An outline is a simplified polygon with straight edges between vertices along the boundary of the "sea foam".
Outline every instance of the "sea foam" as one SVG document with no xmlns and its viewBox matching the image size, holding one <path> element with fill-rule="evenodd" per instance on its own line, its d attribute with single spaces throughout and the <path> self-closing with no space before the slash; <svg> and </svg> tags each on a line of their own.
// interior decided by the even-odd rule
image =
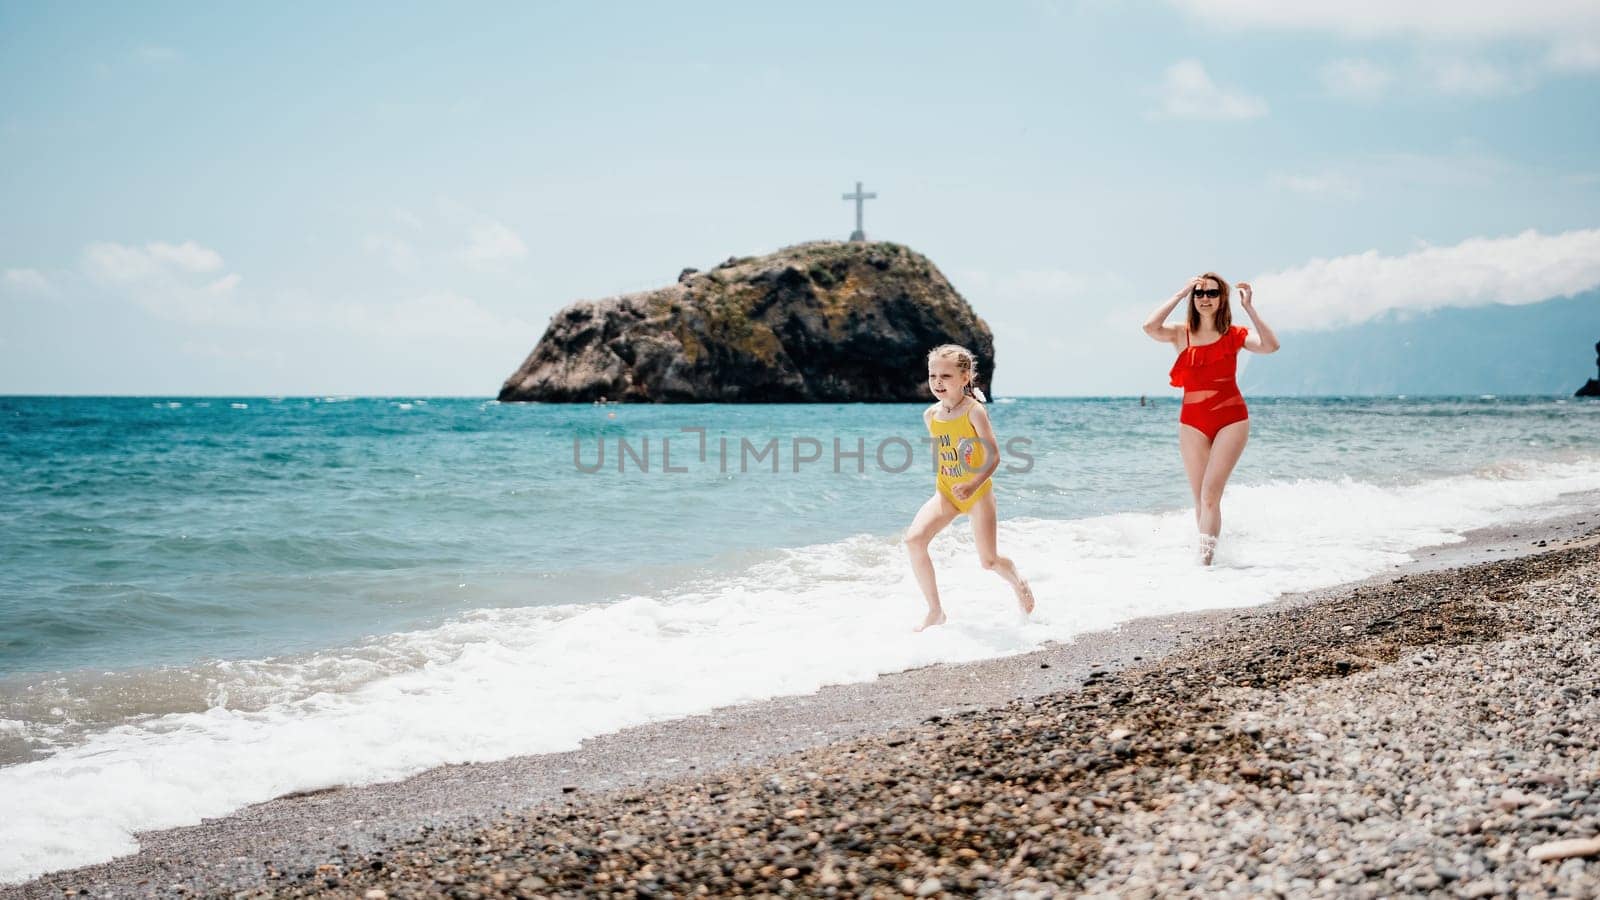
<svg viewBox="0 0 1600 900">
<path fill-rule="evenodd" d="M 1457 541 L 1471 528 L 1548 516 L 1575 508 L 1564 494 L 1600 490 L 1600 462 L 1515 464 L 1408 486 L 1309 480 L 1230 488 L 1225 506 L 1226 526 L 1216 567 L 1196 566 L 1192 512 L 1129 513 L 1071 520 L 1012 519 L 1001 522 L 999 547 L 1029 576 L 1039 600 L 1036 615 L 1023 621 L 1006 584 L 978 566 L 970 529 L 961 521 L 932 545 L 950 624 L 923 634 L 910 633 L 924 606 L 895 538 L 870 534 L 772 554 L 753 565 L 700 578 L 663 591 L 596 604 L 479 610 L 435 628 L 387 635 L 362 648 L 228 665 L 238 678 L 259 672 L 264 682 L 234 692 L 281 690 L 282 698 L 231 709 L 224 689 L 208 711 L 162 715 L 100 731 L 45 758 L 0 769 L 0 793 L 10 811 L 0 824 L 0 884 L 137 851 L 136 832 L 193 824 L 287 792 L 398 779 L 437 765 L 574 749 L 585 737 L 762 698 L 812 692 L 827 684 L 865 681 L 907 668 L 1016 654 L 1153 614 L 1262 604 L 1284 593 L 1331 586 L 1385 570 L 1426 546 Z M 334 689 L 296 689 L 296 667 L 323 674 L 347 664 L 361 673 Z"/>
</svg>

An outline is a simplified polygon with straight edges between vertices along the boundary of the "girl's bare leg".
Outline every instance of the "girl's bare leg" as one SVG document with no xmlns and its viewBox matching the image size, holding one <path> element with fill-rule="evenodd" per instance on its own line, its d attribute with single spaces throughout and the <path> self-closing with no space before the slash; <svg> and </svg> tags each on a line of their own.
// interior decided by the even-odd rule
<svg viewBox="0 0 1600 900">
<path fill-rule="evenodd" d="M 1035 603 L 1034 595 L 1027 581 L 1021 577 L 1010 558 L 998 555 L 997 548 L 997 507 L 992 490 L 976 502 L 969 511 L 974 535 L 982 566 L 999 574 L 1011 585 L 1016 594 L 1019 606 L 1025 615 L 1033 611 Z"/>
<path fill-rule="evenodd" d="M 1224 427 L 1218 433 L 1212 445 L 1199 492 L 1199 525 L 1203 544 L 1208 548 L 1203 553 L 1203 562 L 1208 565 L 1212 562 L 1210 550 L 1214 550 L 1221 526 L 1220 501 L 1228 479 L 1239 459 L 1248 439 L 1249 423 L 1247 419 Z"/>
<path fill-rule="evenodd" d="M 944 624 L 946 618 L 940 603 L 933 564 L 928 553 L 928 546 L 932 539 L 960 513 L 942 494 L 935 493 L 920 509 L 905 534 L 904 540 L 915 577 L 928 605 L 927 617 L 915 630 L 920 632 L 928 627 Z"/>
</svg>

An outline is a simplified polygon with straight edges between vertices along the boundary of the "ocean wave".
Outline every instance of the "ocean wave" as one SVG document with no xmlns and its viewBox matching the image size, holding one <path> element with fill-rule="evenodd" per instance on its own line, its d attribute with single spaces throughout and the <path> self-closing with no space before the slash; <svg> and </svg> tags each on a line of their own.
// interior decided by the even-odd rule
<svg viewBox="0 0 1600 900">
<path fill-rule="evenodd" d="M 286 792 L 401 778 L 432 766 L 572 749 L 591 735 L 774 696 L 810 693 L 827 684 L 865 681 L 906 668 L 1023 653 L 1049 641 L 1070 641 L 1139 616 L 1260 604 L 1285 593 L 1326 587 L 1386 570 L 1422 547 L 1458 541 L 1465 530 L 1567 511 L 1574 492 L 1600 491 L 1600 462 L 1586 461 L 1519 463 L 1405 485 L 1308 478 L 1229 488 L 1225 537 L 1214 569 L 1198 569 L 1193 561 L 1193 519 L 1189 509 L 1062 519 L 1024 518 L 1001 522 L 1001 547 L 1031 580 L 1040 601 L 1036 615 L 1023 621 L 1004 582 L 978 566 L 972 536 L 964 524 L 948 530 L 931 547 L 951 623 L 930 633 L 913 635 L 923 604 L 894 536 L 867 535 L 766 554 L 758 560 L 599 603 L 474 610 L 437 627 L 386 635 L 357 647 L 283 659 L 211 664 L 203 678 L 207 709 L 150 715 L 87 735 L 43 758 L 0 768 L 0 789 L 12 811 L 0 825 L 0 883 L 133 852 L 138 831 L 192 824 Z"/>
</svg>

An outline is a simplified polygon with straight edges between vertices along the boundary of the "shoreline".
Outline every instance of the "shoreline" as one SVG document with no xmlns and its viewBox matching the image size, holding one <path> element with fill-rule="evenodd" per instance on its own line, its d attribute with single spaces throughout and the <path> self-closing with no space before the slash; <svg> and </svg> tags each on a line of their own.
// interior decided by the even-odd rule
<svg viewBox="0 0 1600 900">
<path fill-rule="evenodd" d="M 96 895 L 140 896 L 184 890 L 204 893 L 275 889 L 331 860 L 383 853 L 418 836 L 481 826 L 506 812 L 534 815 L 564 802 L 601 803 L 618 792 L 692 782 L 782 761 L 791 755 L 920 727 L 930 718 L 951 719 L 999 709 L 1017 701 L 1067 697 L 1114 681 L 1126 671 L 1159 669 L 1170 657 L 1228 639 L 1240 626 L 1391 583 L 1394 579 L 1545 553 L 1570 545 L 1600 522 L 1600 515 L 1577 514 L 1537 523 L 1499 526 L 1468 533 L 1466 541 L 1415 551 L 1412 562 L 1358 582 L 1282 598 L 1258 607 L 1193 612 L 1137 620 L 1023 655 L 956 665 L 937 665 L 884 676 L 872 682 L 828 687 L 812 695 L 780 698 L 642 726 L 590 739 L 577 751 L 435 768 L 398 782 L 330 789 L 277 798 L 198 825 L 140 834 L 140 852 L 104 863 L 47 874 L 29 882 L 0 888 L 2 895 L 57 896 L 64 890 L 89 889 Z"/>
</svg>

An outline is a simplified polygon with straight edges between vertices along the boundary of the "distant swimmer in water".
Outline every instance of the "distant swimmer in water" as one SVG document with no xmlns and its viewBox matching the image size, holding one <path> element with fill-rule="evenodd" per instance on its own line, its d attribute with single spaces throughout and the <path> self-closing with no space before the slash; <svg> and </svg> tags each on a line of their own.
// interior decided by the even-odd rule
<svg viewBox="0 0 1600 900">
<path fill-rule="evenodd" d="M 1213 272 L 1194 278 L 1153 312 L 1144 325 L 1144 332 L 1157 341 L 1172 344 L 1178 355 L 1170 373 L 1170 385 L 1185 389 L 1179 420 L 1180 451 L 1194 498 L 1196 521 L 1200 536 L 1200 562 L 1209 566 L 1212 561 L 1221 525 L 1220 501 L 1228 479 L 1241 455 L 1249 436 L 1248 409 L 1236 383 L 1237 355 L 1242 348 L 1266 355 L 1278 351 L 1280 342 L 1254 309 L 1252 288 L 1247 282 L 1238 283 L 1241 305 L 1257 329 L 1255 334 L 1230 322 L 1229 285 Z M 1166 325 L 1166 319 L 1185 298 L 1189 300 L 1185 325 Z"/>
<path fill-rule="evenodd" d="M 999 465 L 998 443 L 982 401 L 984 396 L 975 383 L 977 367 L 975 355 L 962 346 L 947 344 L 931 350 L 928 356 L 928 385 L 937 401 L 922 414 L 939 459 L 935 493 L 920 509 L 904 536 L 913 571 L 927 603 L 928 613 L 916 632 L 946 622 L 938 591 L 933 564 L 927 548 L 934 537 L 962 513 L 969 515 L 982 567 L 996 572 L 1012 586 L 1023 614 L 1032 613 L 1035 600 L 1029 583 L 1019 575 L 1012 560 L 997 553 L 997 509 L 990 478 Z"/>
</svg>

